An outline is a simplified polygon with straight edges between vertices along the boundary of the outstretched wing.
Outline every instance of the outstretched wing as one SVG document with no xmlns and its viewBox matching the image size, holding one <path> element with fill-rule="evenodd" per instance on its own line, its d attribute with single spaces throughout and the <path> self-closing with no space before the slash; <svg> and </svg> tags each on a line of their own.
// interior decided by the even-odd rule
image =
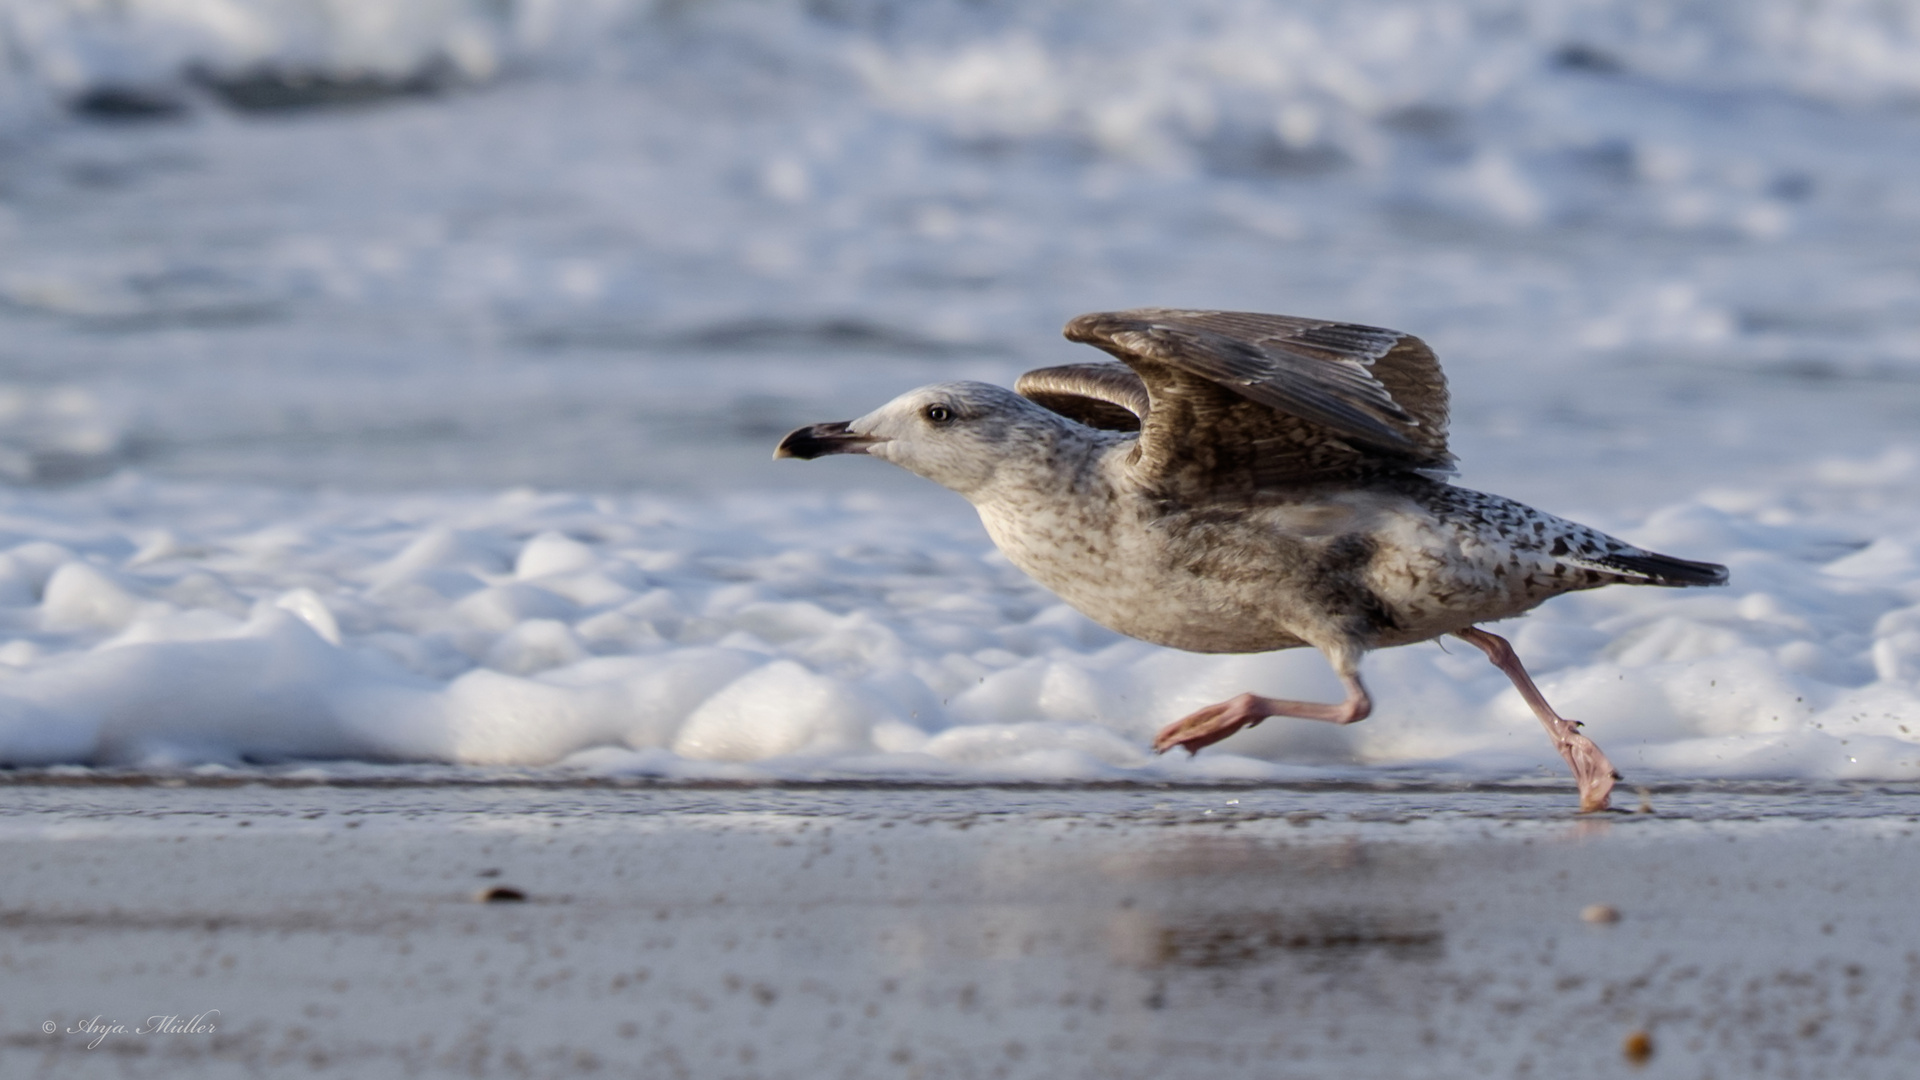
<svg viewBox="0 0 1920 1080">
<path fill-rule="evenodd" d="M 1091 427 L 1119 431 L 1139 431 L 1149 411 L 1149 399 L 1145 384 L 1132 370 L 1118 363 L 1087 363 L 1064 365 L 1034 370 L 1022 375 L 1015 385 L 1016 392 L 1050 410 Z"/>
<path fill-rule="evenodd" d="M 1255 497 L 1265 489 L 1319 479 L 1383 471 L 1449 471 L 1453 460 L 1446 446 L 1447 394 L 1444 378 L 1430 349 L 1417 338 L 1383 328 L 1255 313 L 1142 309 L 1080 316 L 1066 325 L 1067 338 L 1097 346 L 1118 358 L 1140 378 L 1150 403 L 1143 418 L 1136 475 L 1171 497 L 1193 500 Z"/>
</svg>

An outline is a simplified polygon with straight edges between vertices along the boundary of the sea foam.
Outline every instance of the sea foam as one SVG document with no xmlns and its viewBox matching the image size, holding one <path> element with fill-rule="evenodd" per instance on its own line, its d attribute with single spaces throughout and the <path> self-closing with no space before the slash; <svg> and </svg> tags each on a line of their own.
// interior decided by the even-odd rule
<svg viewBox="0 0 1920 1080">
<path fill-rule="evenodd" d="M 325 759 L 545 766 L 666 776 L 1044 778 L 1244 778 L 1349 774 L 1383 766 L 1477 777 L 1558 771 L 1550 745 L 1504 678 L 1471 649 L 1430 644 L 1372 653 L 1364 669 L 1380 707 L 1351 729 L 1277 719 L 1193 758 L 1150 754 L 1151 732 L 1186 711 L 1245 690 L 1331 699 L 1339 688 L 1315 652 L 1209 657 L 1150 647 L 1091 624 L 1005 563 L 959 500 L 786 494 L 693 501 L 512 492 L 496 496 L 303 496 L 151 482 L 128 476 L 71 492 L 7 495 L 0 530 L 0 759 L 8 763 L 160 766 Z M 1920 764 L 1920 519 L 1900 511 L 1870 545 L 1848 544 L 1817 524 L 1824 513 L 1785 497 L 1721 493 L 1610 526 L 1637 542 L 1731 565 L 1731 588 L 1681 591 L 1619 587 L 1561 598 L 1503 628 L 1561 709 L 1580 719 L 1630 776 L 1916 778 Z M 1886 483 L 1920 484 L 1911 467 Z"/>
</svg>

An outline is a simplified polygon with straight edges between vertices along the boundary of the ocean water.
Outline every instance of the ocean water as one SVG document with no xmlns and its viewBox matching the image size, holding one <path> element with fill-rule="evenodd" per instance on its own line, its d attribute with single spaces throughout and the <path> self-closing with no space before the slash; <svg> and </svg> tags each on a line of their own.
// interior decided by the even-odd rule
<svg viewBox="0 0 1920 1080">
<path fill-rule="evenodd" d="M 1559 599 L 1506 629 L 1552 699 L 1636 778 L 1908 779 L 1920 776 L 1920 23 L 1920 4 L 1877 2 L 998 3 L 249 0 L 5 0 L 0 29 L 0 762 L 170 768 L 320 761 L 510 766 L 658 776 L 1221 780 L 1365 775 L 1558 777 L 1561 765 L 1506 681 L 1469 650 L 1420 645 L 1369 657 L 1377 714 L 1349 730 L 1273 722 L 1191 760 L 1151 757 L 1150 732 L 1188 710 L 1244 690 L 1327 698 L 1339 690 L 1318 656 L 1194 657 L 1126 641 L 1073 613 L 999 559 L 964 502 L 871 461 L 770 462 L 771 445 L 793 425 L 860 414 L 910 386 L 1085 358 L 1057 329 L 1077 312 L 1145 305 L 1258 309 L 1396 326 L 1432 342 L 1452 378 L 1461 479 L 1675 554 L 1732 566 L 1727 590 L 1612 590 Z"/>
</svg>

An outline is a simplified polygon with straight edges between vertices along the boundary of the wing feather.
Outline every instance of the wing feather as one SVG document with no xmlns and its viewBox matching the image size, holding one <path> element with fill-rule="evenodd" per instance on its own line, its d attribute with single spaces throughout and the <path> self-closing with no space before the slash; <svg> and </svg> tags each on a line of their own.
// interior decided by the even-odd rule
<svg viewBox="0 0 1920 1080">
<path fill-rule="evenodd" d="M 1322 478 L 1388 470 L 1450 471 L 1453 460 L 1446 443 L 1447 391 L 1437 360 L 1420 339 L 1384 328 L 1257 313 L 1140 309 L 1080 316 L 1067 324 L 1066 337 L 1099 347 L 1119 359 L 1139 377 L 1150 403 L 1143 416 L 1138 472 L 1149 483 L 1188 498 L 1257 497 L 1262 490 Z"/>
<path fill-rule="evenodd" d="M 1082 363 L 1038 369 L 1024 374 L 1016 383 L 1016 392 L 1055 412 L 1091 427 L 1120 431 L 1139 431 L 1151 405 L 1144 382 L 1131 370 L 1119 363 Z"/>
</svg>

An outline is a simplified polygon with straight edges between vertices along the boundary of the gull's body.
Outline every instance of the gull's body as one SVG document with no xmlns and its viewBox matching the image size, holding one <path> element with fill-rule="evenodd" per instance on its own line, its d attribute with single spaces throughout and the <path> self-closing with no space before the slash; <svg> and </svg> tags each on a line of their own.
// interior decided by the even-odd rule
<svg viewBox="0 0 1920 1080">
<path fill-rule="evenodd" d="M 1276 714 L 1345 723 L 1365 718 L 1372 707 L 1357 671 L 1366 650 L 1457 635 L 1479 647 L 1512 678 L 1575 771 L 1585 809 L 1604 809 L 1615 774 L 1602 753 L 1541 698 L 1505 642 L 1474 624 L 1516 616 L 1559 593 L 1611 584 L 1704 585 L 1724 582 L 1725 568 L 1661 556 L 1518 503 L 1447 484 L 1446 387 L 1430 351 L 1417 339 L 1388 330 L 1275 316 L 1151 309 L 1080 317 L 1068 325 L 1068 337 L 1098 345 L 1125 362 L 1042 369 L 1022 378 L 1018 393 L 978 382 L 941 383 L 910 392 L 857 421 L 801 428 L 781 443 L 781 457 L 858 452 L 892 461 L 955 490 L 973 502 L 996 545 L 1020 568 L 1102 625 L 1153 643 L 1196 652 L 1253 653 L 1307 645 L 1325 653 L 1349 690 L 1346 701 L 1332 705 L 1242 695 L 1173 723 L 1156 738 L 1156 749 L 1199 749 Z"/>
</svg>

